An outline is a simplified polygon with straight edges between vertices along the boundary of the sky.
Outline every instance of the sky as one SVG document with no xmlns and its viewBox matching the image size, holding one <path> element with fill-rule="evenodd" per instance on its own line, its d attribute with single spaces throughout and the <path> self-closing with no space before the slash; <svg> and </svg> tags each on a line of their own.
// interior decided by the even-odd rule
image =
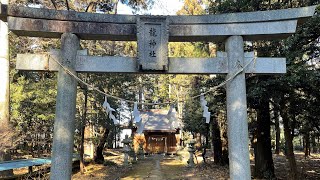
<svg viewBox="0 0 320 180">
<path fill-rule="evenodd" d="M 180 10 L 183 5 L 183 0 L 154 0 L 154 4 L 151 10 L 146 11 L 138 13 L 139 14 L 143 14 L 160 15 L 175 15 L 178 10 Z M 132 14 L 132 9 L 129 7 L 123 4 L 119 3 L 118 8 L 118 14 Z"/>
</svg>

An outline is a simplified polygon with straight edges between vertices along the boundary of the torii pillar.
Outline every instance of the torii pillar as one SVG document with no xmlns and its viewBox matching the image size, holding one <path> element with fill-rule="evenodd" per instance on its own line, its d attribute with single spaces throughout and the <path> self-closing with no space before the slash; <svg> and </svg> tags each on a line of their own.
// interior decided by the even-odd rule
<svg viewBox="0 0 320 180">
<path fill-rule="evenodd" d="M 0 128 L 6 128 L 9 124 L 10 115 L 9 114 L 10 93 L 9 78 L 9 51 L 8 30 L 8 26 L 6 22 L 5 24 L 5 17 L 3 20 L 0 16 L 0 84 Z M 10 154 L 5 151 L 7 150 L 0 149 L 0 161 L 3 160 L 10 160 Z M 0 172 L 0 176 L 3 175 L 12 175 L 12 171 L 8 170 L 10 171 Z M 0 0 L 0 4 L 2 3 L 7 4 L 9 0 Z M 1 10 L 1 5 L 0 8 Z"/>
<path fill-rule="evenodd" d="M 0 127 L 2 123 L 8 124 L 9 120 L 9 51 L 8 30 L 8 26 L 0 17 L 0 41 L 1 45 L 0 52 L 0 83 L 1 81 L 0 90 Z M 0 0 L 1 3 L 8 3 L 8 0 Z"/>
<path fill-rule="evenodd" d="M 54 125 L 52 157 L 52 161 L 50 179 L 55 180 L 70 179 L 72 175 L 72 162 L 74 143 L 75 116 L 76 112 L 76 108 L 77 82 L 75 78 L 70 75 L 61 67 L 59 67 L 58 76 L 58 86 L 56 104 L 56 109 Z M 73 73 L 75 74 L 76 57 L 80 44 L 79 38 L 74 34 L 68 33 L 64 33 L 61 37 L 61 57 L 60 62 Z"/>
<path fill-rule="evenodd" d="M 246 91 L 245 72 L 243 71 L 236 76 L 226 84 L 227 108 L 228 136 L 228 141 L 229 161 L 229 165 L 230 177 L 235 180 L 240 179 L 244 179 L 248 180 L 251 179 L 250 161 L 249 152 L 248 145 L 249 147 L 248 133 L 247 110 Z M 244 47 L 243 38 L 240 36 L 231 36 L 226 40 L 225 47 L 227 53 L 228 67 L 229 71 L 227 77 L 228 78 L 233 75 L 244 67 Z"/>
</svg>

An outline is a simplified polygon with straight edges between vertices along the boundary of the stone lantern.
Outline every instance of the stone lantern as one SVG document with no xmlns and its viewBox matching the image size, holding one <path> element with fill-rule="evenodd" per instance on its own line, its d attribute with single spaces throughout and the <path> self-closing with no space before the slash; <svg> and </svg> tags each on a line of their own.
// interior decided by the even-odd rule
<svg viewBox="0 0 320 180">
<path fill-rule="evenodd" d="M 139 160 L 142 159 L 144 159 L 144 152 L 143 147 L 143 143 L 140 143 L 139 146 L 138 152 L 138 156 Z"/>
<path fill-rule="evenodd" d="M 195 141 L 194 139 L 190 139 L 188 142 L 188 150 L 189 154 L 188 167 L 194 167 L 195 163 L 194 165 L 194 156 L 193 158 L 195 150 L 194 144 L 195 146 Z"/>
<path fill-rule="evenodd" d="M 132 143 L 132 140 L 127 136 L 129 135 L 125 135 L 125 139 L 121 142 L 124 144 L 123 150 L 124 154 L 124 165 L 128 165 L 129 154 L 130 150 L 130 143 Z"/>
</svg>

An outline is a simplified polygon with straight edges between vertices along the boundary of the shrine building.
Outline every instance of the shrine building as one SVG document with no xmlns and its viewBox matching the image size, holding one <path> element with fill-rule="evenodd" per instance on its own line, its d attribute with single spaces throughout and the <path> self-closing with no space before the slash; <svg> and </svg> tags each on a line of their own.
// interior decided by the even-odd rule
<svg viewBox="0 0 320 180">
<path fill-rule="evenodd" d="M 180 132 L 182 122 L 175 116 L 174 120 L 170 121 L 167 116 L 169 110 L 155 109 L 147 110 L 141 112 L 141 120 L 144 125 L 143 131 L 140 135 L 134 131 L 134 147 L 136 150 L 139 148 L 139 144 L 143 143 L 143 148 L 145 153 L 150 154 L 166 153 L 167 154 L 175 154 L 178 149 L 179 144 L 180 146 L 181 130 Z"/>
</svg>

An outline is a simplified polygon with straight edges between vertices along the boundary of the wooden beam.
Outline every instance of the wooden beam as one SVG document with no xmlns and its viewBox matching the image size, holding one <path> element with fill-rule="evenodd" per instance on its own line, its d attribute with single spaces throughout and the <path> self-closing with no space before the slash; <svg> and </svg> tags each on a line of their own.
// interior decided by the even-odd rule
<svg viewBox="0 0 320 180">
<path fill-rule="evenodd" d="M 76 62 L 76 72 L 105 73 L 142 73 L 137 70 L 136 65 L 136 58 L 130 57 L 102 56 L 84 56 L 78 54 Z M 169 58 L 169 70 L 165 72 L 160 71 L 152 72 L 142 72 L 145 73 L 182 74 L 224 74 L 228 73 L 226 57 L 217 57 L 215 58 Z M 34 54 L 18 54 L 16 69 L 20 70 L 41 71 L 58 71 L 59 66 L 53 59 L 58 59 L 60 55 L 59 53 L 53 53 L 49 55 L 45 54 L 32 55 Z M 286 63 L 285 58 L 263 58 L 259 57 L 248 66 L 245 70 L 246 73 L 263 74 L 277 74 L 286 73 Z M 245 57 L 245 64 L 251 61 L 253 57 Z"/>
</svg>

